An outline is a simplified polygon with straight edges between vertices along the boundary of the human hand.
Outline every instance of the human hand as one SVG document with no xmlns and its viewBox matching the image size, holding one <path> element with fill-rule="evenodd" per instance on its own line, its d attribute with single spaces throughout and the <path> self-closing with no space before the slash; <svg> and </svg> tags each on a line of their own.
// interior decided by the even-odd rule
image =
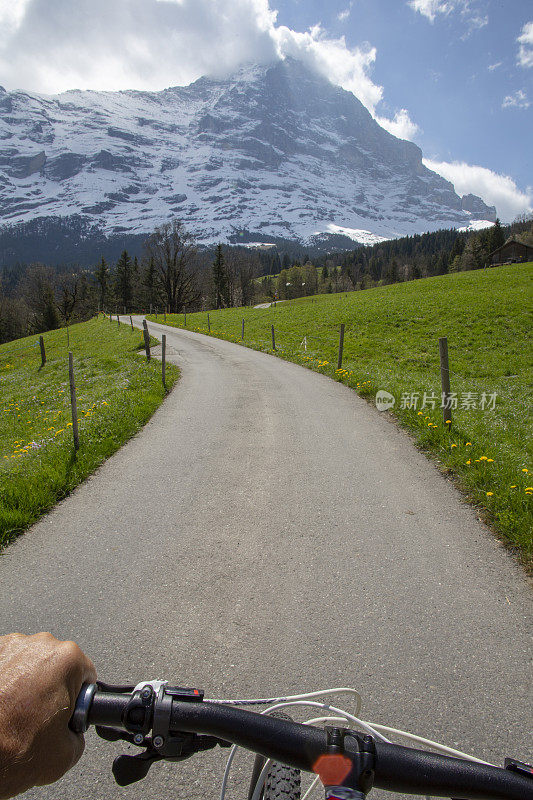
<svg viewBox="0 0 533 800">
<path fill-rule="evenodd" d="M 76 699 L 83 683 L 96 681 L 96 671 L 91 661 L 74 642 L 58 640 L 48 632 L 28 636 L 15 633 L 0 637 L 0 800 L 5 800 L 23 792 L 32 787 L 52 783 L 64 775 L 80 758 L 84 749 L 84 737 L 70 730 L 68 724 L 74 710 Z"/>
</svg>

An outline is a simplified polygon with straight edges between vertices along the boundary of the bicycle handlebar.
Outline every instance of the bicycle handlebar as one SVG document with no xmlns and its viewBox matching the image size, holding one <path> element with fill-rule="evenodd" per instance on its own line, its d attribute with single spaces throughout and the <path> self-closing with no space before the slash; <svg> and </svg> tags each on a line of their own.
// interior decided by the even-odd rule
<svg viewBox="0 0 533 800">
<path fill-rule="evenodd" d="M 202 698 L 183 698 L 179 690 L 168 689 L 168 734 L 202 734 L 232 743 L 301 770 L 314 772 L 318 758 L 328 752 L 327 732 L 322 729 L 264 715 L 217 703 L 202 702 Z M 428 794 L 439 797 L 459 797 L 465 800 L 533 800 L 533 779 L 519 772 L 378 741 L 370 739 L 375 752 L 375 764 L 373 785 L 386 790 L 409 794 Z M 102 692 L 90 686 L 89 697 L 85 697 L 85 727 L 80 725 L 78 713 L 77 730 L 85 730 L 88 724 L 132 731 L 141 723 L 141 712 L 132 719 L 124 718 L 133 695 L 114 692 Z M 344 753 L 349 758 L 358 756 L 360 752 L 357 738 L 350 736 L 344 737 Z"/>
</svg>

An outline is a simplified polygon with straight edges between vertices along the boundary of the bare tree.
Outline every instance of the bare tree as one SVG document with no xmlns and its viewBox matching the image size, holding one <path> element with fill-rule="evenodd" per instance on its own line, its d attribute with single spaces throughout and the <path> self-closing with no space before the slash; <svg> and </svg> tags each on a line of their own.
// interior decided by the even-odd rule
<svg viewBox="0 0 533 800">
<path fill-rule="evenodd" d="M 58 292 L 57 307 L 67 329 L 67 345 L 70 346 L 69 335 L 69 326 L 73 315 L 79 301 L 80 275 L 64 275 L 58 282 Z"/>
<path fill-rule="evenodd" d="M 230 248 L 224 252 L 226 270 L 228 283 L 228 306 L 250 305 L 253 301 L 255 292 L 254 278 L 260 274 L 261 263 L 256 252 L 246 252 L 239 248 Z"/>
<path fill-rule="evenodd" d="M 184 225 L 176 219 L 158 227 L 145 243 L 146 257 L 148 261 L 153 260 L 153 264 L 159 276 L 167 308 L 172 312 L 177 313 L 199 301 L 200 295 L 195 278 L 191 271 L 196 259 L 197 252 L 193 235 L 185 229 Z"/>
<path fill-rule="evenodd" d="M 34 264 L 29 267 L 21 283 L 20 292 L 23 298 L 33 315 L 31 326 L 36 333 L 59 328 L 59 318 L 54 293 L 54 273 L 50 268 L 40 264 Z"/>
</svg>

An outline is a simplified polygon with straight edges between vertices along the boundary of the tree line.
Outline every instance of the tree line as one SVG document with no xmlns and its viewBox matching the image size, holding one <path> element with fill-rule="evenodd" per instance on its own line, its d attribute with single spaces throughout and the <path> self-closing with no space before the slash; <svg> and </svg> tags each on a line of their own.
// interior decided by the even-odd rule
<svg viewBox="0 0 533 800">
<path fill-rule="evenodd" d="M 169 313 L 252 304 L 260 290 L 254 279 L 265 269 L 265 257 L 247 248 L 218 245 L 215 252 L 199 249 L 192 233 L 177 219 L 156 228 L 145 241 L 142 258 L 132 257 L 125 249 L 115 264 L 109 263 L 102 257 L 94 269 L 54 269 L 41 263 L 3 270 L 0 282 L 0 343 L 53 329 L 90 318 L 99 312 L 130 314 L 165 310 Z"/>
<path fill-rule="evenodd" d="M 475 232 L 463 232 L 452 229 L 405 237 L 357 249 L 348 253 L 341 253 L 334 257 L 328 256 L 324 263 L 330 267 L 337 265 L 340 272 L 351 283 L 353 288 L 364 288 L 381 284 L 386 284 L 461 271 L 481 268 L 489 265 L 491 253 L 511 238 L 533 245 L 533 214 L 520 216 L 512 225 L 502 226 L 499 220 L 491 227 Z"/>
<path fill-rule="evenodd" d="M 4 268 L 0 276 L 0 343 L 87 319 L 101 311 L 126 314 L 166 310 L 171 313 L 250 305 L 265 300 L 286 300 L 318 293 L 344 292 L 486 266 L 491 253 L 511 237 L 533 245 L 533 218 L 531 214 L 517 219 L 512 225 L 502 226 L 499 221 L 489 228 L 471 234 L 452 229 L 411 236 L 315 258 L 313 264 L 307 254 L 299 259 L 275 249 L 258 249 L 218 244 L 214 250 L 199 248 L 192 233 L 177 219 L 156 228 L 146 239 L 141 260 L 124 250 L 115 265 L 102 258 L 93 269 L 52 268 L 42 264 Z"/>
</svg>

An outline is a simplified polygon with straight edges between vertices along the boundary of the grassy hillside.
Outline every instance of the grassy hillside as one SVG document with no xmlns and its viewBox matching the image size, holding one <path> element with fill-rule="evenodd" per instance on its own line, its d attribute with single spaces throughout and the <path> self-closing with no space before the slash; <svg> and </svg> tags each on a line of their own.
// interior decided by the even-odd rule
<svg viewBox="0 0 533 800">
<path fill-rule="evenodd" d="M 277 355 L 339 380 L 373 402 L 377 390 L 384 389 L 396 397 L 393 413 L 425 449 L 435 455 L 444 468 L 456 477 L 459 486 L 511 548 L 516 549 L 530 566 L 533 558 L 533 466 L 531 435 L 532 368 L 531 347 L 533 284 L 533 264 L 525 264 L 449 275 L 339 295 L 322 295 L 284 303 L 266 310 L 246 308 L 210 311 L 211 335 L 240 342 L 242 318 L 245 322 L 244 345 L 272 353 L 271 324 L 275 327 Z M 457 405 L 450 430 L 442 417 L 438 338 L 448 336 L 452 392 L 456 393 Z M 207 314 L 187 314 L 187 328 L 207 334 Z M 336 371 L 340 323 L 346 324 L 343 371 Z M 183 316 L 167 316 L 167 323 L 183 328 Z"/>
<path fill-rule="evenodd" d="M 100 318 L 71 327 L 70 332 L 70 349 L 73 353 L 78 405 L 80 450 L 74 455 L 69 388 L 67 334 L 65 328 L 44 334 L 47 362 L 42 370 L 38 337 L 29 337 L 0 346 L 0 379 L 2 392 L 0 406 L 0 545 L 14 537 L 71 490 L 129 438 L 147 421 L 165 397 L 161 379 L 161 364 L 156 360 L 146 363 L 143 351 L 138 351 L 141 333 Z M 179 374 L 175 367 L 167 366 L 167 387 L 173 386 Z"/>
</svg>

